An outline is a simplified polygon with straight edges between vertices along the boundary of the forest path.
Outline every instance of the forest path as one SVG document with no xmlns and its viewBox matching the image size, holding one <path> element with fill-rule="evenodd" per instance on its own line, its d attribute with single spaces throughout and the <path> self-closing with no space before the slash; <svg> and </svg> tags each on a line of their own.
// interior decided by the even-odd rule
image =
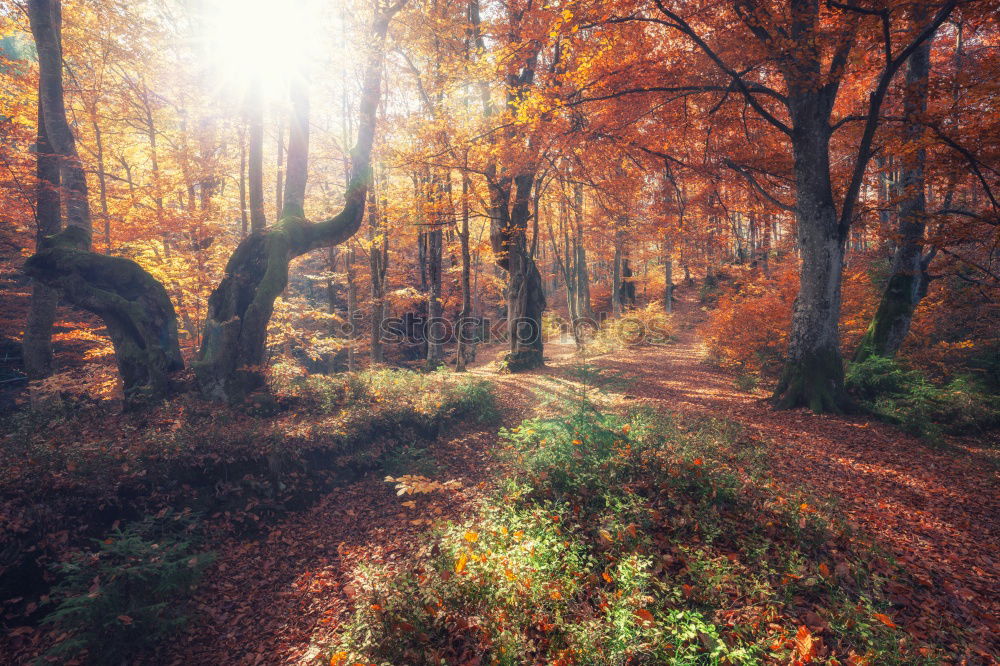
<svg viewBox="0 0 1000 666">
<path fill-rule="evenodd" d="M 592 362 L 633 380 L 626 392 L 631 403 L 692 415 L 726 419 L 743 425 L 748 437 L 764 445 L 774 481 L 790 494 L 796 487 L 836 504 L 843 517 L 869 534 L 923 585 L 916 589 L 894 588 L 893 601 L 900 605 L 896 622 L 915 635 L 929 635 L 944 615 L 979 633 L 981 644 L 1000 656 L 1000 468 L 997 449 L 971 439 L 935 448 L 887 424 L 862 416 L 818 415 L 806 410 L 776 411 L 769 406 L 764 389 L 750 393 L 736 389 L 734 375 L 709 363 L 707 349 L 697 332 L 707 315 L 698 302 L 695 288 L 679 289 L 676 315 L 680 325 L 678 340 L 672 345 L 634 348 L 601 357 Z"/>
<path fill-rule="evenodd" d="M 706 316 L 692 288 L 681 288 L 676 310 L 679 336 L 673 344 L 630 348 L 588 359 L 588 363 L 621 373 L 630 383 L 607 400 L 621 408 L 645 405 L 661 410 L 730 420 L 741 424 L 749 437 L 766 447 L 775 484 L 790 494 L 798 488 L 837 504 L 844 517 L 870 534 L 922 584 L 916 589 L 899 586 L 893 590 L 896 622 L 914 635 L 933 635 L 942 616 L 979 631 L 984 649 L 1000 655 L 1000 579 L 997 562 L 1000 545 L 1000 502 L 997 465 L 986 448 L 934 449 L 884 424 L 862 417 L 816 415 L 803 410 L 775 412 L 766 404 L 766 393 L 737 391 L 732 374 L 711 365 L 697 330 Z M 459 479 L 463 489 L 420 496 L 412 510 L 378 472 L 331 492 L 310 509 L 290 516 L 257 541 L 230 541 L 218 548 L 219 558 L 194 600 L 202 619 L 169 647 L 160 664 L 273 664 L 312 663 L 349 610 L 354 569 L 360 564 L 391 568 L 418 547 L 428 519 L 458 519 L 469 513 L 502 471 L 492 453 L 498 441 L 496 425 L 469 426 L 431 444 L 421 465 L 433 472 L 413 470 L 438 480 Z M 568 370 L 579 361 L 572 344 L 556 342 L 546 345 L 547 367 L 529 374 L 499 375 L 487 364 L 470 371 L 495 382 L 505 426 L 547 410 L 547 398 L 562 395 L 575 383 Z"/>
</svg>

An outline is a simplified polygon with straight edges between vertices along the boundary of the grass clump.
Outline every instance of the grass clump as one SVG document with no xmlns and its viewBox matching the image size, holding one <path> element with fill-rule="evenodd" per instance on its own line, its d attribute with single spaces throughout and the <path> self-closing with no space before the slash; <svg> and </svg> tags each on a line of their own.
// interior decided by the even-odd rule
<svg viewBox="0 0 1000 666">
<path fill-rule="evenodd" d="M 469 521 L 444 526 L 429 534 L 420 554 L 392 571 L 365 567 L 358 572 L 354 614 L 342 627 L 337 644 L 330 651 L 331 663 L 373 663 L 745 664 L 864 659 L 881 664 L 916 664 L 927 660 L 898 639 L 882 589 L 887 576 L 897 573 L 888 563 L 869 553 L 857 554 L 854 541 L 810 502 L 780 497 L 752 471 L 766 469 L 766 453 L 744 442 L 737 427 L 722 421 L 687 422 L 645 411 L 623 416 L 602 412 L 583 394 L 560 416 L 529 420 L 502 433 L 512 475 Z"/>
<path fill-rule="evenodd" d="M 599 329 L 583 337 L 585 350 L 589 354 L 606 353 L 632 347 L 639 347 L 657 344 L 667 344 L 675 341 L 677 337 L 677 325 L 672 315 L 664 312 L 662 304 L 654 302 L 643 307 L 630 309 L 620 316 L 604 321 Z"/>
<path fill-rule="evenodd" d="M 147 652 L 167 637 L 174 635 L 187 622 L 182 603 L 214 556 L 209 553 L 197 553 L 192 537 L 195 524 L 190 515 L 165 513 L 158 518 L 150 517 L 110 532 L 104 540 L 96 541 L 97 550 L 80 552 L 55 567 L 61 580 L 53 590 L 53 597 L 59 601 L 56 607 L 42 622 L 58 627 L 64 637 L 45 656 L 55 659 L 85 656 L 89 664 L 121 664 Z"/>
</svg>

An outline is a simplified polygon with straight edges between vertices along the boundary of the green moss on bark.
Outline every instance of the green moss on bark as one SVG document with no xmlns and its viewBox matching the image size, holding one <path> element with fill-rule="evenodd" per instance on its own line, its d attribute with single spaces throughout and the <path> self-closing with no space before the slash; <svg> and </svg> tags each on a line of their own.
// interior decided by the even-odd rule
<svg viewBox="0 0 1000 666">
<path fill-rule="evenodd" d="M 806 407 L 817 413 L 842 413 L 846 407 L 846 395 L 844 391 L 844 372 L 840 354 L 835 350 L 828 350 L 807 355 L 797 361 L 787 363 L 772 398 L 772 404 L 778 409 L 791 409 L 799 407 Z"/>
<path fill-rule="evenodd" d="M 47 241 L 45 247 L 26 262 L 25 273 L 58 292 L 64 301 L 93 313 L 101 318 L 108 330 L 115 350 L 116 359 L 123 382 L 126 406 L 133 407 L 164 397 L 171 391 L 171 375 L 184 367 L 179 349 L 175 310 L 163 286 L 139 265 L 131 260 L 79 250 L 76 228 L 71 227 Z"/>
<path fill-rule="evenodd" d="M 894 357 L 909 328 L 914 308 L 913 299 L 915 275 L 911 274 L 895 273 L 890 278 L 881 299 L 879 306 L 854 355 L 854 362 L 859 363 L 873 356 Z"/>
</svg>

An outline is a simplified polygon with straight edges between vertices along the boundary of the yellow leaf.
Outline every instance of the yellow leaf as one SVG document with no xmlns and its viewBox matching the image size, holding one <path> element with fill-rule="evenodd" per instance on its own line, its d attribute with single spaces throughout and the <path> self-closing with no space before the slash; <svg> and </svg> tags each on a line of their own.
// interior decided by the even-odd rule
<svg viewBox="0 0 1000 666">
<path fill-rule="evenodd" d="M 471 531 L 467 531 L 464 535 L 464 539 L 470 543 L 474 543 L 478 541 L 479 536 L 477 532 Z"/>
<path fill-rule="evenodd" d="M 599 536 L 608 543 L 613 543 L 614 539 L 610 532 L 605 529 L 599 529 Z"/>
<path fill-rule="evenodd" d="M 455 565 L 455 572 L 459 574 L 464 573 L 468 560 L 468 555 L 463 552 L 459 557 Z"/>
</svg>

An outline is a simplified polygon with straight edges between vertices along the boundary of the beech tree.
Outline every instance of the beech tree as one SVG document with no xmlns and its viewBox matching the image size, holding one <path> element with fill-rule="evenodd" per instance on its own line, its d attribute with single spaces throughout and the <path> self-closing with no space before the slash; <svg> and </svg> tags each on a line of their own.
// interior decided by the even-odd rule
<svg viewBox="0 0 1000 666">
<path fill-rule="evenodd" d="M 957 1 L 929 4 L 931 19 L 900 48 L 894 48 L 892 13 L 888 10 L 868 10 L 851 3 L 845 4 L 812 0 L 791 0 L 781 12 L 766 2 L 738 0 L 731 5 L 733 16 L 758 45 L 760 58 L 737 66 L 724 59 L 719 48 L 710 43 L 709 31 L 685 16 L 695 16 L 693 8 L 656 0 L 650 14 L 628 15 L 620 20 L 649 22 L 669 28 L 685 38 L 729 80 L 723 85 L 686 86 L 690 89 L 721 90 L 738 93 L 750 110 L 787 138 L 793 162 L 794 203 L 785 205 L 795 213 L 802 262 L 799 293 L 796 299 L 784 369 L 772 399 L 781 408 L 806 406 L 816 411 L 838 411 L 845 406 L 839 327 L 844 247 L 854 221 L 858 197 L 869 161 L 884 99 L 898 70 L 918 48 L 930 39 L 955 8 Z M 838 205 L 831 169 L 831 137 L 843 123 L 831 121 L 863 20 L 872 18 L 879 20 L 883 31 L 884 61 L 866 97 L 866 109 L 857 119 L 864 126 L 852 159 L 853 166 Z M 772 65 L 784 84 L 784 90 L 775 89 L 765 71 Z M 741 174 L 756 183 L 753 173 L 740 169 Z M 683 87 L 664 88 L 679 92 Z"/>
<path fill-rule="evenodd" d="M 267 231 L 257 229 L 236 248 L 227 266 L 226 276 L 210 297 L 203 344 L 194 366 L 202 391 L 210 398 L 238 402 L 261 386 L 267 328 L 275 300 L 287 283 L 289 261 L 311 250 L 341 243 L 357 232 L 364 214 L 380 93 L 384 42 L 390 21 L 406 2 L 400 0 L 377 13 L 372 29 L 373 41 L 365 65 L 356 144 L 352 152 L 351 174 L 342 212 L 327 220 L 313 224 L 305 219 L 302 207 L 306 176 L 308 103 L 301 88 L 293 94 L 297 117 L 290 147 L 288 187 L 280 220 Z M 56 290 L 64 300 L 100 316 L 109 330 L 123 383 L 127 405 L 136 405 L 169 393 L 171 375 L 184 366 L 178 347 L 176 313 L 164 287 L 133 260 L 90 253 L 90 219 L 85 178 L 66 117 L 63 100 L 57 0 L 35 0 L 29 5 L 32 29 L 39 54 L 41 100 L 47 134 L 61 160 L 68 227 L 52 238 L 25 264 L 25 271 L 38 281 Z"/>
</svg>

